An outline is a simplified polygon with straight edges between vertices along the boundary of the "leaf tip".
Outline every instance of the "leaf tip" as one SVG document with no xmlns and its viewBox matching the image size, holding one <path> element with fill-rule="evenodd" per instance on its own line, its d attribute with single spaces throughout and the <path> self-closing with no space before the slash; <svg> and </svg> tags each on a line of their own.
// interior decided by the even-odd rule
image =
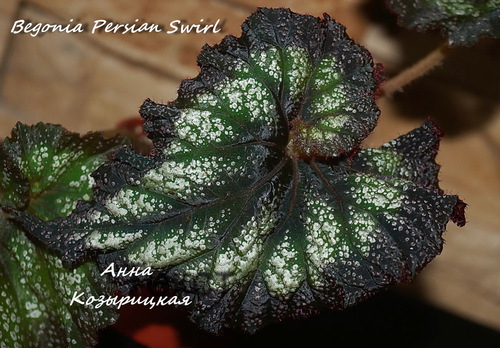
<svg viewBox="0 0 500 348">
<path fill-rule="evenodd" d="M 461 227 L 465 226 L 466 222 L 465 211 L 468 205 L 464 201 L 457 197 L 457 201 L 452 211 L 450 218 L 457 226 Z"/>
</svg>

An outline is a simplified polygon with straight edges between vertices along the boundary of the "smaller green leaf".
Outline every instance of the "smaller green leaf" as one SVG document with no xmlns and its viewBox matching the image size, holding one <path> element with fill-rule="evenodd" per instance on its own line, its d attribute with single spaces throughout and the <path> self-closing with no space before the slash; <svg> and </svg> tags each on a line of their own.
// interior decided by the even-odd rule
<svg viewBox="0 0 500 348">
<path fill-rule="evenodd" d="M 95 297 L 111 293 L 114 289 L 106 279 L 101 277 L 95 264 L 88 262 L 72 270 L 65 269 L 60 259 L 44 249 L 31 242 L 20 228 L 12 222 L 0 211 L 0 315 L 3 323 L 0 327 L 0 341 L 7 347 L 73 347 L 92 346 L 96 341 L 96 330 L 110 324 L 117 318 L 115 312 L 109 308 L 94 309 L 77 304 L 70 305 L 74 295 L 83 293 L 82 298 Z M 82 137 L 75 133 L 68 132 L 59 126 L 41 123 L 30 127 L 18 123 L 12 133 L 0 146 L 0 208 L 9 209 L 15 208 L 46 220 L 67 216 L 74 208 L 78 200 L 90 200 L 93 196 L 91 187 L 93 182 L 90 174 L 124 143 L 122 138 L 105 139 L 98 133 L 90 133 Z"/>
<path fill-rule="evenodd" d="M 2 166 L 9 166 L 3 177 L 7 179 L 17 172 L 21 174 L 16 176 L 15 184 L 23 187 L 29 196 L 28 212 L 36 215 L 45 220 L 67 215 L 75 208 L 78 199 L 90 200 L 92 192 L 91 188 L 94 181 L 90 174 L 100 165 L 104 162 L 111 152 L 115 151 L 117 146 L 123 144 L 123 138 L 119 137 L 105 139 L 98 133 L 90 133 L 81 138 L 77 133 L 70 133 L 59 126 L 40 123 L 35 126 L 29 127 L 18 123 L 12 133 L 10 138 L 5 139 L 2 149 L 5 154 Z M 28 197 L 18 193 L 17 197 Z M 6 187 L 6 193 L 13 191 Z"/>
<path fill-rule="evenodd" d="M 401 25 L 419 30 L 426 30 L 439 28 L 445 36 L 447 36 L 449 45 L 465 45 L 469 46 L 473 44 L 480 38 L 484 36 L 490 36 L 496 38 L 500 37 L 500 0 L 453 0 L 388 0 L 388 4 L 399 16 L 399 22 Z"/>
</svg>

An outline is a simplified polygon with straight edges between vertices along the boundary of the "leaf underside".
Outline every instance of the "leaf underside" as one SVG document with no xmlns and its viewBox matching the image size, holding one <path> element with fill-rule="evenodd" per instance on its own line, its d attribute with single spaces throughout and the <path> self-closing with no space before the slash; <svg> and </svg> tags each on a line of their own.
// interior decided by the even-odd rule
<svg viewBox="0 0 500 348">
<path fill-rule="evenodd" d="M 449 46 L 463 45 L 471 46 L 481 38 L 487 36 L 496 38 L 500 37 L 500 0 L 487 0 L 483 1 L 469 0 L 387 0 L 389 5 L 399 16 L 399 23 L 403 26 L 414 29 L 420 30 L 439 29 L 447 37 Z"/>
<path fill-rule="evenodd" d="M 388 286 L 411 278 L 441 251 L 443 231 L 458 201 L 458 197 L 443 194 L 437 184 L 438 165 L 434 161 L 440 137 L 436 127 L 429 121 L 419 128 L 377 149 L 356 150 L 375 125 L 379 112 L 373 100 L 376 86 L 372 61 L 368 52 L 348 38 L 343 27 L 325 15 L 324 20 L 283 10 L 260 9 L 243 24 L 241 38 L 227 36 L 220 45 L 204 48 L 198 59 L 201 71 L 198 77 L 182 82 L 178 99 L 165 106 L 147 100 L 141 108 L 146 132 L 156 147 L 152 156 L 141 156 L 128 149 L 120 151 L 113 161 L 103 166 L 94 174 L 96 185 L 93 202 L 81 205 L 67 218 L 44 223 L 20 213 L 17 217 L 31 233 L 57 251 L 67 263 L 77 263 L 97 255 L 102 269 L 112 262 L 125 266 L 151 266 L 176 294 L 187 294 L 193 298 L 192 318 L 208 331 L 219 332 L 226 327 L 238 327 L 252 333 L 268 322 L 306 316 L 324 307 L 343 309 Z"/>
<path fill-rule="evenodd" d="M 117 318 L 112 308 L 93 309 L 78 305 L 68 306 L 74 293 L 84 293 L 84 298 L 111 293 L 112 285 L 100 277 L 96 265 L 92 263 L 86 263 L 72 270 L 65 269 L 59 258 L 31 242 L 20 228 L 9 220 L 0 210 L 0 316 L 2 320 L 0 327 L 1 347 L 74 347 L 91 346 L 96 343 L 96 330 L 110 324 Z M 16 208 L 34 215 L 43 220 L 67 216 L 79 199 L 91 200 L 92 194 L 90 173 L 103 163 L 111 152 L 117 149 L 123 140 L 118 138 L 104 139 L 97 133 L 91 133 L 81 138 L 76 134 L 67 132 L 60 126 L 40 124 L 31 127 L 17 124 L 10 137 L 0 144 L 0 208 Z"/>
</svg>

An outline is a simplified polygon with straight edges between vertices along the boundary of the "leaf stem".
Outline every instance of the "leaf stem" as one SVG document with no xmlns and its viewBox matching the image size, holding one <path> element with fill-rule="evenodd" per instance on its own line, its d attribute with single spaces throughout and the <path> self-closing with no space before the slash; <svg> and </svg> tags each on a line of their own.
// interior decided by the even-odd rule
<svg viewBox="0 0 500 348">
<path fill-rule="evenodd" d="M 379 97 L 389 96 L 395 92 L 400 90 L 405 86 L 428 72 L 439 65 L 445 59 L 451 48 L 445 43 L 443 43 L 430 52 L 424 57 L 411 66 L 405 69 L 395 76 L 391 78 L 382 85 Z"/>
</svg>

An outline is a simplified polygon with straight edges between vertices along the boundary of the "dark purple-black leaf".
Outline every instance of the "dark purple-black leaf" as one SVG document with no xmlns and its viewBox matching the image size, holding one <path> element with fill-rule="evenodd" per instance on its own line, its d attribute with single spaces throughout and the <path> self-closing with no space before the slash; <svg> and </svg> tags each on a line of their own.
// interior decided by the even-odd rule
<svg viewBox="0 0 500 348">
<path fill-rule="evenodd" d="M 476 42 L 482 37 L 487 36 L 498 38 L 500 37 L 500 2 L 497 0 L 387 0 L 388 4 L 399 16 L 399 23 L 403 26 L 419 30 L 440 29 L 443 34 L 447 37 L 449 46 L 463 45 L 470 46 Z"/>
<path fill-rule="evenodd" d="M 113 161 L 100 168 L 94 175 L 97 185 L 94 202 L 81 207 L 67 218 L 47 223 L 22 215 L 18 219 L 37 237 L 59 252 L 66 261 L 76 263 L 97 255 L 102 268 L 113 262 L 126 265 L 150 267 L 176 292 L 190 295 L 194 299 L 191 317 L 207 330 L 218 332 L 227 327 L 240 327 L 251 333 L 268 322 L 309 315 L 324 307 L 343 309 L 388 286 L 411 278 L 442 250 L 441 236 L 459 200 L 457 196 L 445 195 L 437 186 L 438 167 L 434 162 L 440 135 L 431 122 L 377 149 L 358 149 L 359 144 L 374 128 L 379 112 L 374 101 L 375 73 L 370 54 L 347 37 L 344 28 L 327 16 L 323 19 L 297 14 L 285 9 L 260 9 L 244 23 L 242 37 L 226 37 L 220 45 L 204 48 L 198 60 L 202 70 L 197 77 L 182 83 L 178 99 L 165 106 L 147 100 L 141 108 L 146 130 L 156 147 L 152 156 L 141 156 L 129 150 L 122 150 Z"/>
</svg>

